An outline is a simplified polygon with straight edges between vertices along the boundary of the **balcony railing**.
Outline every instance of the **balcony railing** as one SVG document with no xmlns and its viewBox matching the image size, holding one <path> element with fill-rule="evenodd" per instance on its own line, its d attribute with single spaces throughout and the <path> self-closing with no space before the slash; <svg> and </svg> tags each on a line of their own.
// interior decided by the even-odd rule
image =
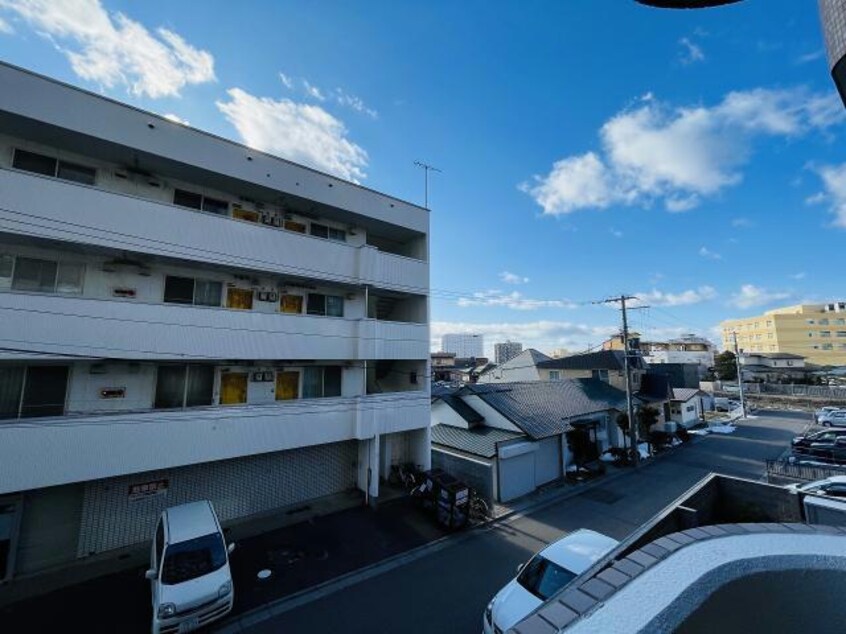
<svg viewBox="0 0 846 634">
<path fill-rule="evenodd" d="M 63 241 L 270 273 L 405 291 L 422 294 L 428 294 L 428 266 L 426 262 L 382 252 L 370 246 L 354 246 L 245 222 L 237 222 L 223 216 L 176 207 L 172 205 L 8 169 L 0 169 L 0 231 L 16 234 Z"/>
<path fill-rule="evenodd" d="M 315 399 L 236 407 L 212 407 L 187 410 L 88 416 L 75 416 L 4 422 L 0 427 L 0 494 L 225 459 L 347 440 L 371 438 L 375 434 L 425 428 L 430 424 L 429 395 L 422 391 L 351 397 Z"/>
</svg>

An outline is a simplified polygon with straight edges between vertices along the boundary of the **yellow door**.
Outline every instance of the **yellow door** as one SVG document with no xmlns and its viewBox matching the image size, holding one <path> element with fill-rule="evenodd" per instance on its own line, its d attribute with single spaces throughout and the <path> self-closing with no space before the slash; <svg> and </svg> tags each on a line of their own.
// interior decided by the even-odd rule
<svg viewBox="0 0 846 634">
<path fill-rule="evenodd" d="M 298 398 L 299 390 L 299 372 L 295 371 L 285 371 L 283 372 L 277 372 L 276 379 L 276 400 L 290 400 Z"/>
<path fill-rule="evenodd" d="M 280 311 L 284 313 L 301 314 L 303 305 L 303 296 L 299 295 L 292 295 L 282 294 L 280 301 Z"/>
<path fill-rule="evenodd" d="M 247 393 L 248 377 L 247 373 L 223 373 L 221 377 L 220 402 L 222 405 L 247 403 Z"/>
<path fill-rule="evenodd" d="M 227 288 L 227 308 L 243 309 L 248 310 L 252 309 L 253 297 L 253 289 Z"/>
<path fill-rule="evenodd" d="M 232 212 L 232 217 L 237 219 L 244 220 L 252 222 L 258 222 L 259 218 L 259 214 L 256 212 L 235 207 Z"/>
</svg>

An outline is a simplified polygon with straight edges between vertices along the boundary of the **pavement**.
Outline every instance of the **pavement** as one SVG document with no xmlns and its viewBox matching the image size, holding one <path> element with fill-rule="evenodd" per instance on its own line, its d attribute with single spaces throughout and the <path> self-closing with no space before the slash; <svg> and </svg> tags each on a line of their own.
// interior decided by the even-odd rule
<svg viewBox="0 0 846 634">
<path fill-rule="evenodd" d="M 566 533 L 584 526 L 622 540 L 710 472 L 762 480 L 767 459 L 781 455 L 790 438 L 808 427 L 807 414 L 780 412 L 771 416 L 762 411 L 755 418 L 740 422 L 734 434 L 705 436 L 621 476 L 606 480 L 564 499 L 515 514 L 486 528 L 421 550 L 421 556 L 386 567 L 380 575 L 364 573 L 358 583 L 349 575 L 334 590 L 331 582 L 314 591 L 310 598 L 307 592 L 290 602 L 276 602 L 270 610 L 257 611 L 217 626 L 217 632 L 248 632 L 255 634 L 282 632 L 289 634 L 342 631 L 346 634 L 403 632 L 407 634 L 445 632 L 479 632 L 484 607 L 493 595 L 514 576 L 517 565 L 524 562 L 542 547 Z"/>
<path fill-rule="evenodd" d="M 758 479 L 764 474 L 764 460 L 780 456 L 791 438 L 808 426 L 807 414 L 776 412 L 741 422 L 735 434 L 706 436 L 651 461 L 636 470 L 621 470 L 578 488 L 557 488 L 524 503 L 527 507 L 479 530 L 448 535 L 404 498 L 376 508 L 358 507 L 242 540 L 231 559 L 237 599 L 232 615 L 212 629 L 222 632 L 397 632 L 479 632 L 482 610 L 493 594 L 513 576 L 516 566 L 552 540 L 583 526 L 622 539 L 711 471 Z M 0 609 L 1 631 L 18 632 L 85 630 L 91 632 L 149 632 L 150 615 L 149 587 L 140 568 L 88 581 L 42 597 Z M 275 572 L 268 581 L 258 581 L 254 575 L 265 567 Z"/>
</svg>

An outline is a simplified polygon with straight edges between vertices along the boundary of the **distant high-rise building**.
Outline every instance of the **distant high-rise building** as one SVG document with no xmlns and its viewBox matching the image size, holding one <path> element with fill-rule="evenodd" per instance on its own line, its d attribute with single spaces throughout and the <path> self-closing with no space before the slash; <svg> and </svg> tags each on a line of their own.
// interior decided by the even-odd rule
<svg viewBox="0 0 846 634">
<path fill-rule="evenodd" d="M 482 334 L 470 333 L 449 333 L 442 336 L 442 351 L 453 353 L 459 358 L 475 358 L 483 356 L 484 346 L 484 339 Z"/>
<path fill-rule="evenodd" d="M 820 15 L 832 77 L 843 101 L 846 105 L 846 4 L 841 0 L 819 0 Z"/>
<path fill-rule="evenodd" d="M 522 352 L 522 342 L 507 342 L 494 344 L 495 360 L 496 365 L 500 365 L 510 360 L 518 355 Z"/>
</svg>

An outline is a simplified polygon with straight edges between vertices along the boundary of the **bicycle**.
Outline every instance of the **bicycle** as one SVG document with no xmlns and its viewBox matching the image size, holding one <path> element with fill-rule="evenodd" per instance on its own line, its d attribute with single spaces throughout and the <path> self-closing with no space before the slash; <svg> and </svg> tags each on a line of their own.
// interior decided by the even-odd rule
<svg viewBox="0 0 846 634">
<path fill-rule="evenodd" d="M 472 523 L 476 524 L 485 522 L 492 517 L 491 507 L 488 505 L 487 501 L 474 490 L 470 491 L 469 513 L 469 517 Z"/>
</svg>

